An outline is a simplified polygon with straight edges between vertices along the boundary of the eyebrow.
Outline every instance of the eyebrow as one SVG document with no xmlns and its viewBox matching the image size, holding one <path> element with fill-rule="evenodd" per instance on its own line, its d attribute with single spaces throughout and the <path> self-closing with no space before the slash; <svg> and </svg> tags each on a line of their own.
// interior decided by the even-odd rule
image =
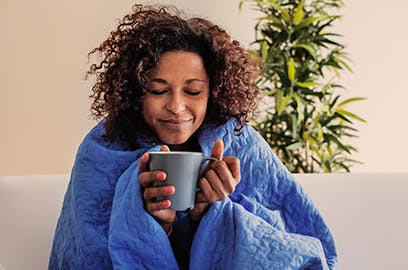
<svg viewBox="0 0 408 270">
<path fill-rule="evenodd" d="M 205 83 L 208 81 L 196 78 L 191 78 L 193 79 L 189 79 L 185 80 L 186 85 L 187 84 L 190 84 L 196 81 Z M 167 81 L 163 79 L 159 78 L 152 78 L 152 80 L 150 81 L 164 84 L 168 83 L 167 82 Z"/>
</svg>

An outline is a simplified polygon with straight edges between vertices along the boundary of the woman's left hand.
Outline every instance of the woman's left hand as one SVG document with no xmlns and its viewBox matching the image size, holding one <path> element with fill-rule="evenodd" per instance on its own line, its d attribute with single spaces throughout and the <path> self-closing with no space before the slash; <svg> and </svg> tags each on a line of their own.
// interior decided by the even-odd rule
<svg viewBox="0 0 408 270">
<path fill-rule="evenodd" d="M 210 155 L 218 160 L 216 161 L 211 161 L 204 169 L 201 175 L 202 175 L 199 181 L 200 192 L 197 193 L 195 206 L 190 212 L 191 219 L 195 221 L 199 221 L 205 212 L 212 203 L 226 199 L 230 194 L 234 192 L 236 186 L 240 180 L 240 162 L 238 158 L 231 156 L 223 157 L 224 148 L 222 140 L 217 140 L 214 144 Z"/>
</svg>

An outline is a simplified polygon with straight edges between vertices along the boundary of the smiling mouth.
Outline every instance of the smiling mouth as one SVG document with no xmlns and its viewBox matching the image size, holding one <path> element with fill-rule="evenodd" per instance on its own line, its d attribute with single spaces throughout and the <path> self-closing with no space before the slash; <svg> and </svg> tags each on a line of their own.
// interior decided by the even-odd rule
<svg viewBox="0 0 408 270">
<path fill-rule="evenodd" d="M 173 123 L 177 124 L 178 123 L 183 123 L 188 122 L 192 120 L 192 118 L 187 118 L 189 119 L 162 119 L 159 121 L 167 123 Z"/>
<path fill-rule="evenodd" d="M 192 118 L 188 119 L 161 119 L 160 122 L 169 127 L 180 127 L 192 121 Z"/>
</svg>

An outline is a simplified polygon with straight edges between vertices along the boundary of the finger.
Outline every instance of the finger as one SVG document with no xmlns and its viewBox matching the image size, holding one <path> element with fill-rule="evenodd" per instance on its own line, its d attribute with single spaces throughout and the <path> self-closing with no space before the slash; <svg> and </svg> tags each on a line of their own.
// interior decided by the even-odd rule
<svg viewBox="0 0 408 270">
<path fill-rule="evenodd" d="M 216 201 L 216 199 L 212 191 L 212 188 L 208 181 L 205 177 L 202 177 L 199 182 L 199 185 L 201 190 L 199 193 L 199 194 L 201 193 L 200 197 L 200 201 L 205 202 L 212 203 Z"/>
<path fill-rule="evenodd" d="M 211 163 L 209 167 L 215 172 L 219 179 L 223 182 L 227 179 L 231 177 L 232 177 L 232 175 L 227 165 L 224 161 L 215 161 Z"/>
<path fill-rule="evenodd" d="M 237 184 L 239 183 L 240 179 L 240 164 L 239 159 L 235 157 L 231 157 L 227 156 L 221 161 L 215 161 L 210 164 L 208 170 L 204 174 L 209 183 L 214 191 L 221 200 L 225 199 L 228 195 L 233 193 Z"/>
<path fill-rule="evenodd" d="M 138 166 L 141 171 L 145 171 L 148 170 L 148 165 L 150 157 L 149 153 L 147 152 L 142 155 L 140 160 L 138 164 Z M 169 152 L 170 150 L 168 146 L 167 145 L 163 145 L 160 147 L 160 151 L 164 151 Z"/>
<path fill-rule="evenodd" d="M 150 202 L 146 203 L 146 210 L 154 216 L 158 217 L 157 213 L 158 215 L 157 211 L 165 210 L 169 208 L 171 205 L 171 201 L 168 199 L 163 200 L 158 202 Z"/>
<path fill-rule="evenodd" d="M 170 150 L 168 146 L 167 145 L 163 145 L 160 147 L 160 151 L 170 152 Z"/>
<path fill-rule="evenodd" d="M 159 197 L 163 197 L 168 196 L 174 194 L 175 190 L 174 186 L 168 185 L 169 186 L 150 187 L 145 189 L 143 195 L 143 196 L 146 201 L 153 200 L 154 200 Z"/>
<path fill-rule="evenodd" d="M 138 169 L 139 167 L 140 171 L 147 171 L 148 169 L 148 165 L 150 157 L 148 152 L 147 152 L 142 155 L 138 164 Z"/>
<path fill-rule="evenodd" d="M 214 183 L 210 183 L 210 181 L 207 177 L 202 177 L 200 181 L 200 185 L 201 191 L 204 196 L 204 201 L 208 202 L 209 203 L 213 203 L 219 200 L 220 200 L 224 199 L 225 195 L 221 188 L 216 186 Z M 213 175 L 214 174 L 216 173 L 212 171 Z"/>
<path fill-rule="evenodd" d="M 225 156 L 223 160 L 229 169 L 233 178 L 238 182 L 239 182 L 241 177 L 240 170 L 240 161 L 238 158 L 229 156 Z"/>
<path fill-rule="evenodd" d="M 167 176 L 165 172 L 161 171 L 147 171 L 139 174 L 139 181 L 142 187 L 145 188 L 151 186 L 154 182 L 161 181 L 165 181 L 165 180 Z"/>
<path fill-rule="evenodd" d="M 197 193 L 196 196 L 195 203 L 208 203 L 208 201 L 205 196 L 203 192 L 201 191 Z"/>
<path fill-rule="evenodd" d="M 224 182 L 219 176 L 215 170 L 211 169 L 205 174 L 205 178 L 206 178 L 211 187 L 211 190 L 210 199 L 214 200 L 223 200 L 227 198 L 228 196 L 232 191 L 230 192 L 231 189 L 233 189 L 230 179 L 226 178 L 225 177 Z"/>
<path fill-rule="evenodd" d="M 222 159 L 224 151 L 224 145 L 222 140 L 221 139 L 217 139 L 214 144 L 211 153 L 211 157 L 213 157 L 219 160 L 223 160 Z"/>
</svg>

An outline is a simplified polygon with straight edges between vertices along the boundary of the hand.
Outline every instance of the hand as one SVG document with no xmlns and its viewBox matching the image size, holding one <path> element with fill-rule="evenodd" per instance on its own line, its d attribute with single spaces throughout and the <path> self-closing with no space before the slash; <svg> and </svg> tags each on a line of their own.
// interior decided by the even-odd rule
<svg viewBox="0 0 408 270">
<path fill-rule="evenodd" d="M 226 199 L 230 194 L 234 192 L 236 186 L 240 180 L 240 162 L 238 158 L 230 156 L 223 157 L 224 148 L 222 140 L 217 140 L 214 144 L 211 152 L 211 156 L 217 158 L 219 161 L 212 161 L 203 169 L 202 176 L 199 181 L 199 186 L 201 191 L 197 193 L 195 206 L 190 212 L 190 216 L 192 220 L 198 221 L 212 203 Z"/>
<path fill-rule="evenodd" d="M 153 187 L 153 182 L 159 181 L 163 181 L 167 178 L 165 172 L 159 171 L 149 171 L 147 166 L 150 158 L 149 154 L 145 152 L 142 156 L 138 166 L 141 172 L 139 175 L 139 181 L 143 189 L 143 198 L 146 210 L 154 217 L 163 228 L 168 235 L 171 230 L 171 228 L 176 216 L 176 211 L 169 208 L 172 202 L 168 199 L 160 201 L 157 201 L 157 197 L 160 197 L 172 195 L 175 191 L 174 187 L 169 185 L 165 186 L 161 186 Z M 160 151 L 169 151 L 169 148 L 164 144 L 160 149 Z"/>
</svg>

